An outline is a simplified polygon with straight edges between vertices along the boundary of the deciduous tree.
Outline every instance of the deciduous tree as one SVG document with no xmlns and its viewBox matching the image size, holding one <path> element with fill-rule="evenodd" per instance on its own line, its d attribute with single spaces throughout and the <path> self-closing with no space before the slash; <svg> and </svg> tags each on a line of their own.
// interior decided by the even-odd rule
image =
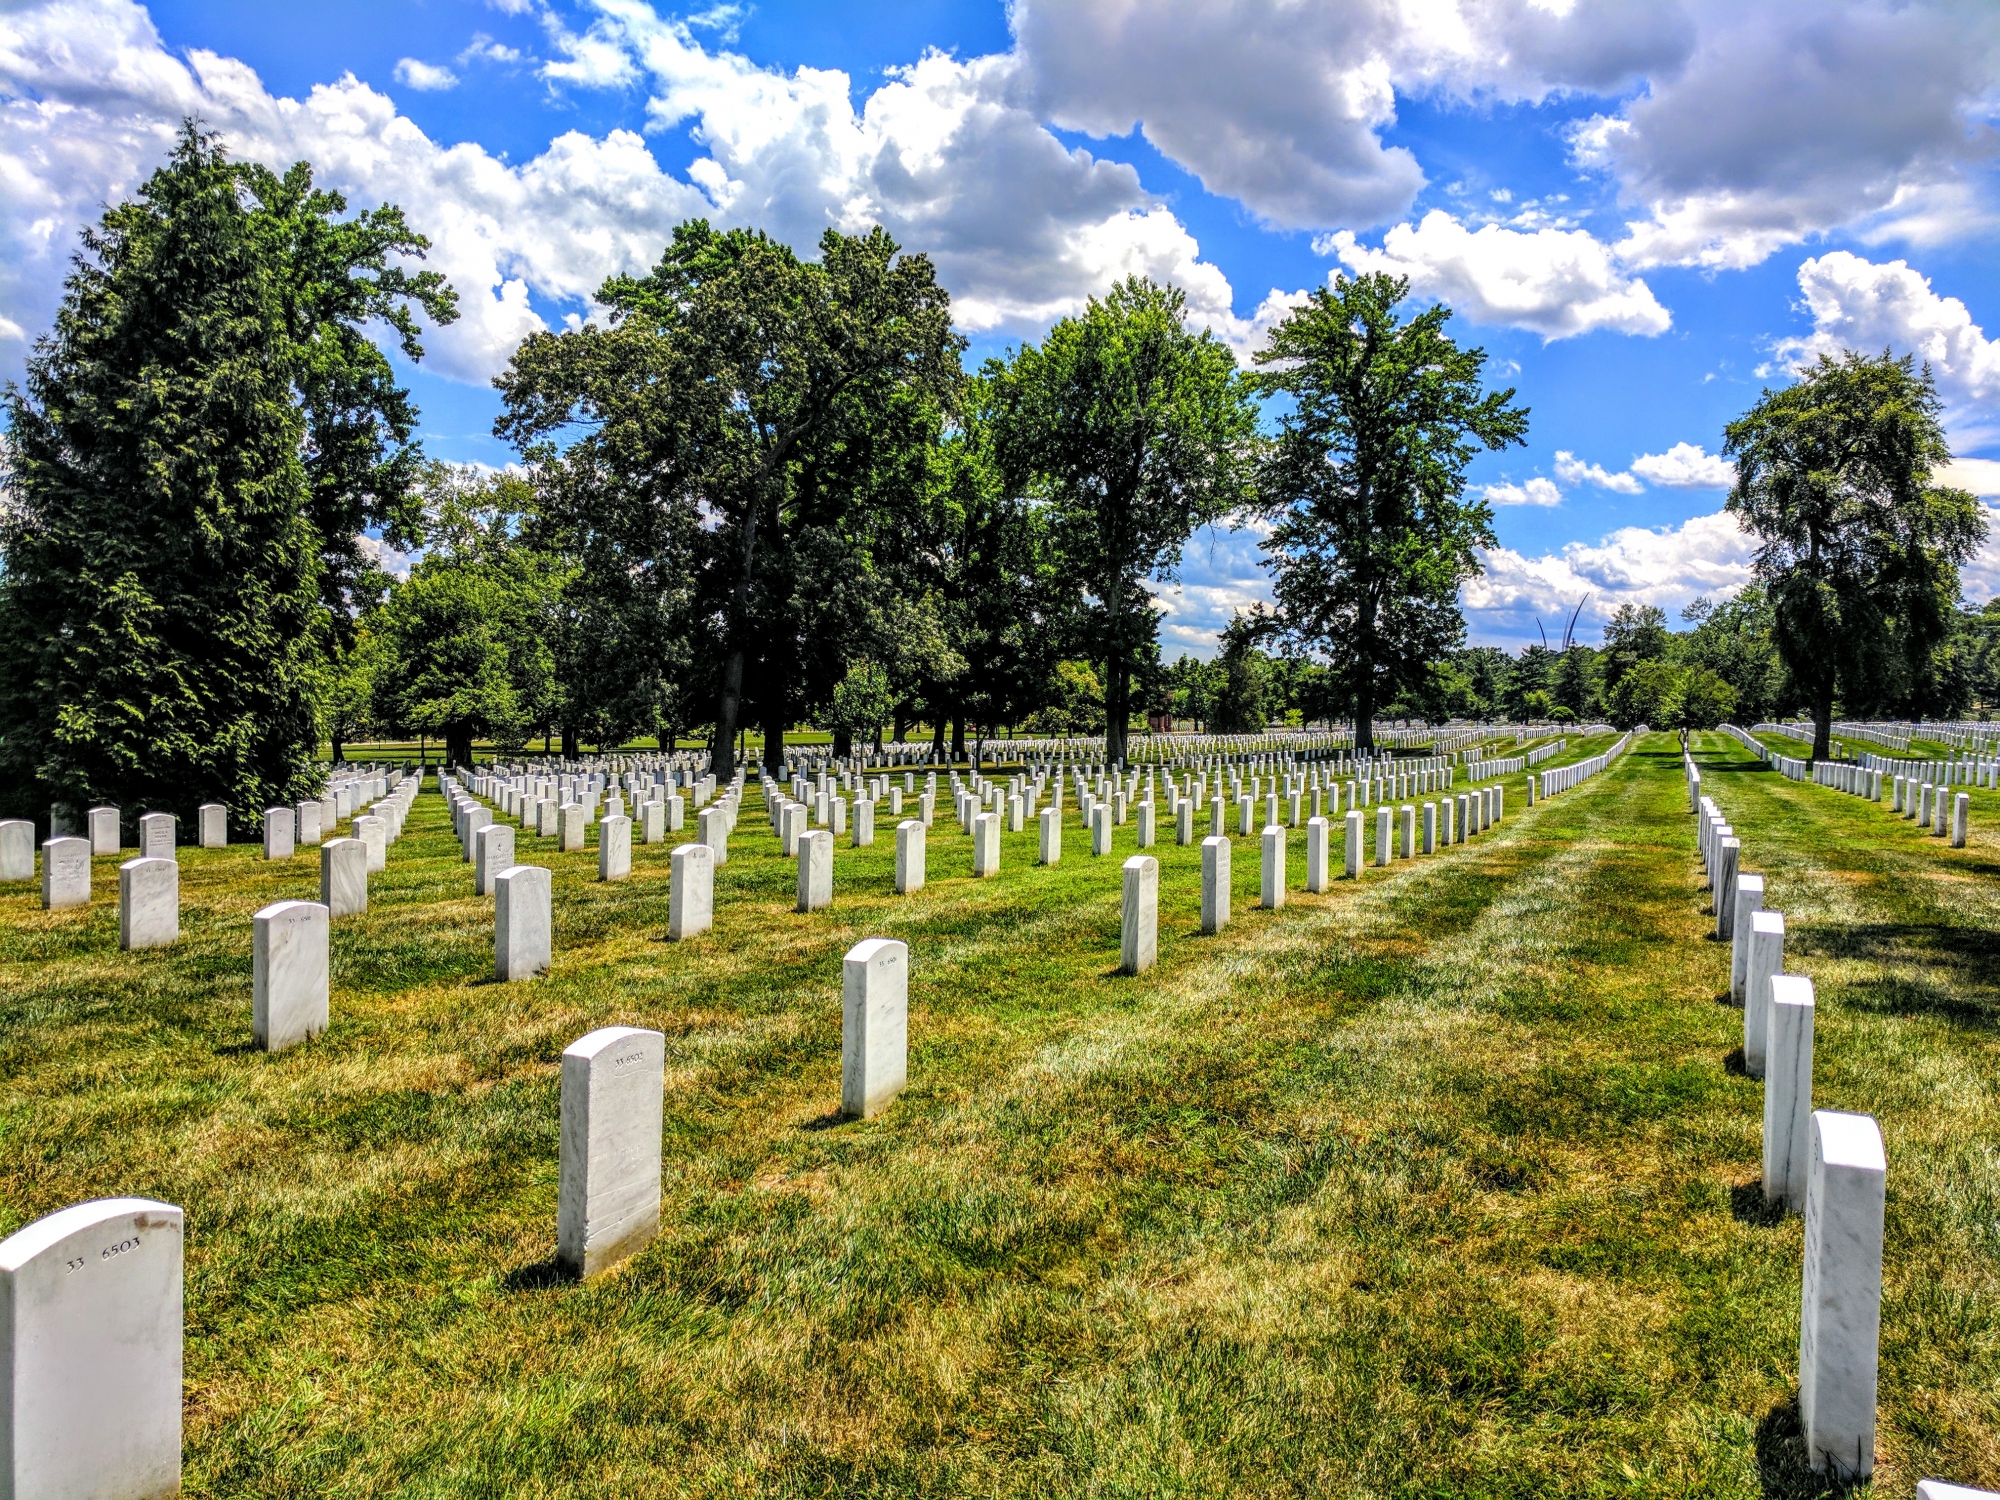
<svg viewBox="0 0 2000 1500">
<path fill-rule="evenodd" d="M 1055 573 L 1074 613 L 1084 651 L 1103 665 L 1107 758 L 1125 760 L 1135 673 L 1155 653 L 1158 612 L 1145 583 L 1173 577 L 1189 536 L 1248 505 L 1256 420 L 1247 387 L 1228 348 L 1208 332 L 1189 329 L 1183 292 L 1135 276 L 1089 303 L 1083 315 L 1058 321 L 1040 346 L 1024 345 L 1007 362 L 989 361 L 994 452 L 1010 493 L 1027 493 L 1045 509 Z"/>
<path fill-rule="evenodd" d="M 1432 664 L 1462 643 L 1465 629 L 1457 600 L 1460 584 L 1480 570 L 1475 548 L 1493 543 L 1490 507 L 1466 496 L 1465 468 L 1478 451 L 1523 443 L 1528 413 L 1512 404 L 1513 390 L 1486 392 L 1481 385 L 1484 351 L 1459 348 L 1443 331 L 1450 309 L 1438 304 L 1405 320 L 1398 311 L 1408 292 L 1407 280 L 1373 273 L 1318 289 L 1275 329 L 1257 358 L 1260 390 L 1291 401 L 1257 478 L 1261 498 L 1274 524 L 1265 546 L 1282 626 L 1295 643 L 1324 655 L 1353 702 L 1357 749 L 1373 748 L 1372 724 L 1379 703 L 1427 691 Z"/>
<path fill-rule="evenodd" d="M 1759 541 L 1754 566 L 1771 602 L 1774 644 L 1813 714 L 1815 760 L 1828 755 L 1835 695 L 1862 702 L 1876 697 L 1897 674 L 1920 679 L 1947 633 L 1959 595 L 1958 568 L 1972 557 L 1987 534 L 1984 514 L 1971 494 L 1932 483 L 1933 472 L 1950 459 L 1933 378 L 1907 355 L 1867 357 L 1851 352 L 1822 356 L 1788 389 L 1765 393 L 1756 406 L 1726 429 L 1725 453 L 1736 460 L 1738 478 L 1726 506 Z"/>
</svg>

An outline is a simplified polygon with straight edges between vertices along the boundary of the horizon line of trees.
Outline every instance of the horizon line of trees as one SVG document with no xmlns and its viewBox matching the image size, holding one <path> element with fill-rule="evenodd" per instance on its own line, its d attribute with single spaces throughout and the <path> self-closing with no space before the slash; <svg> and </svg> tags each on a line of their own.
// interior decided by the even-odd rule
<svg viewBox="0 0 2000 1500">
<path fill-rule="evenodd" d="M 161 169 L 86 234 L 55 322 L 10 390 L 0 549 L 0 795 L 16 813 L 105 798 L 171 808 L 219 799 L 247 814 L 307 793 L 317 746 L 385 728 L 435 736 L 462 761 L 476 738 L 513 746 L 559 734 L 564 750 L 706 730 L 719 774 L 733 773 L 739 730 L 756 725 L 772 765 L 795 724 L 825 725 L 841 749 L 922 723 L 957 755 L 970 731 L 1102 732 L 1120 760 L 1133 724 L 1173 716 L 1224 732 L 1350 717 L 1365 748 L 1377 717 L 1515 716 L 1685 723 L 1788 705 L 1812 712 L 1822 755 L 1833 709 L 1955 703 L 1980 690 L 1989 637 L 1958 608 L 1958 569 L 1985 537 L 1973 498 L 1929 482 L 1947 454 L 1929 373 L 1896 356 L 1827 358 L 1727 429 L 1740 478 L 1728 504 L 1759 539 L 1756 587 L 1668 632 L 1659 611 L 1620 610 L 1599 648 L 1468 650 L 1458 592 L 1494 539 L 1491 509 L 1465 482 L 1474 457 L 1526 442 L 1527 409 L 1483 384 L 1484 352 L 1453 342 L 1444 305 L 1409 311 L 1407 282 L 1380 274 L 1335 279 L 1277 324 L 1247 371 L 1211 332 L 1190 328 L 1181 291 L 1134 277 L 972 373 L 931 262 L 881 232 L 823 235 L 814 260 L 755 230 L 681 224 L 652 270 L 601 287 L 609 321 L 528 336 L 495 382 L 520 472 L 484 475 L 428 461 L 414 437 L 416 411 L 368 329 L 379 323 L 418 361 L 421 326 L 457 316 L 441 275 L 403 269 L 428 248 L 392 205 L 353 215 L 299 163 L 282 176 L 233 160 L 192 120 Z M 1213 661 L 1162 663 L 1154 584 L 1172 580 L 1196 530 L 1261 517 L 1275 606 L 1238 615 Z M 370 557 L 368 535 L 420 558 L 399 582 Z"/>
</svg>

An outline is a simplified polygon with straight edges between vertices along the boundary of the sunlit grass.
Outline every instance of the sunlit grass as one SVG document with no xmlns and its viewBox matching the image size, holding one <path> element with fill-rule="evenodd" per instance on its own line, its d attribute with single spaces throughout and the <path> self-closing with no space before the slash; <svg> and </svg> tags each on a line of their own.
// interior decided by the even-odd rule
<svg viewBox="0 0 2000 1500">
<path fill-rule="evenodd" d="M 188 1208 L 187 1485 L 191 1495 L 1805 1495 L 1792 1410 L 1801 1229 L 1760 1205 L 1761 1090 L 1734 1062 L 1742 1018 L 1725 1004 L 1727 948 L 1710 941 L 1674 738 L 1655 734 L 1595 779 L 1530 811 L 1509 776 L 1507 823 L 1463 847 L 1304 895 L 1302 835 L 1293 835 L 1289 905 L 1258 911 L 1256 840 L 1235 841 L 1235 921 L 1218 937 L 1199 936 L 1199 849 L 1161 844 L 1161 966 L 1138 980 L 1116 975 L 1123 827 L 1112 858 L 1091 858 L 1071 800 L 1063 864 L 1036 868 L 1033 831 L 1006 835 L 999 879 L 970 879 L 970 844 L 941 805 L 921 896 L 894 896 L 892 818 L 871 851 L 837 846 L 834 908 L 805 917 L 753 791 L 718 879 L 715 933 L 666 944 L 667 846 L 636 846 L 630 882 L 598 885 L 595 859 L 522 835 L 519 857 L 556 869 L 556 971 L 534 983 L 491 984 L 491 902 L 475 898 L 434 790 L 422 796 L 363 917 L 335 924 L 334 1025 L 319 1041 L 277 1058 L 249 1052 L 250 913 L 269 900 L 317 894 L 317 860 L 182 850 L 185 937 L 170 952 L 117 952 L 114 860 L 100 859 L 89 911 L 41 913 L 28 886 L 0 888 L 1 1228 L 93 1195 L 147 1193 Z M 1788 918 L 1793 966 L 1819 985 L 1817 1102 L 1877 1114 L 1890 1152 L 1880 1494 L 1908 1495 L 1923 1474 L 2000 1483 L 2000 1151 L 1994 1146 L 2000 894 L 1992 836 L 1956 852 L 1871 804 L 1769 774 L 1723 735 L 1697 737 L 1705 777 Z M 668 1036 L 664 1235 L 622 1272 L 583 1286 L 553 1276 L 559 1051 L 587 1029 L 620 1021 Z M 911 1090 L 877 1121 L 839 1123 L 839 955 L 868 934 L 911 944 Z"/>
</svg>

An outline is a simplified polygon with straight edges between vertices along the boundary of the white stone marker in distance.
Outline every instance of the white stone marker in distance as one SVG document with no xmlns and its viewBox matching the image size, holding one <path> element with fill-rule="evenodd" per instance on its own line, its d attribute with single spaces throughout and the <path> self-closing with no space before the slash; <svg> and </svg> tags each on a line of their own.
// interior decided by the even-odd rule
<svg viewBox="0 0 2000 1500">
<path fill-rule="evenodd" d="M 631 839 L 632 821 L 629 816 L 614 814 L 601 819 L 598 824 L 599 840 L 599 880 L 607 882 L 629 879 L 631 869 Z"/>
<path fill-rule="evenodd" d="M 494 882 L 499 874 L 515 864 L 516 829 L 509 825 L 495 822 L 479 830 L 475 837 L 475 891 L 478 896 L 493 895 Z"/>
<path fill-rule="evenodd" d="M 895 866 L 895 889 L 898 894 L 910 894 L 923 889 L 926 877 L 926 824 L 920 819 L 907 819 L 898 824 Z"/>
<path fill-rule="evenodd" d="M 366 913 L 368 903 L 367 868 L 368 849 L 359 838 L 333 838 L 321 844 L 322 904 L 327 907 L 330 917 L 337 918 Z"/>
<path fill-rule="evenodd" d="M 21 881 L 33 879 L 35 874 L 34 851 L 35 824 L 28 820 L 0 820 L 0 881 Z"/>
<path fill-rule="evenodd" d="M 1751 915 L 1764 907 L 1765 880 L 1762 875 L 1739 872 L 1736 883 L 1731 943 L 1731 999 L 1740 1004 L 1744 999 Z"/>
<path fill-rule="evenodd" d="M 907 1085 L 907 1019 L 908 949 L 900 940 L 870 937 L 848 951 L 843 962 L 843 991 L 841 1111 L 849 1117 L 869 1118 L 881 1112 Z"/>
<path fill-rule="evenodd" d="M 170 857 L 143 857 L 122 863 L 119 870 L 120 910 L 120 948 L 133 950 L 172 945 L 179 937 L 178 888 L 178 864 Z"/>
<path fill-rule="evenodd" d="M 1768 1030 L 1769 980 L 1783 971 L 1785 927 L 1783 913 L 1770 911 L 1752 912 L 1750 946 L 1746 956 L 1744 1029 L 1744 1066 L 1747 1076 L 1762 1078 L 1765 1074 Z"/>
<path fill-rule="evenodd" d="M 1001 842 L 1001 815 L 991 812 L 976 813 L 972 819 L 973 875 L 981 879 L 999 874 Z"/>
<path fill-rule="evenodd" d="M 713 922 L 713 852 L 705 844 L 690 841 L 675 847 L 670 856 L 670 891 L 668 941 L 682 941 L 712 929 Z"/>
<path fill-rule="evenodd" d="M 637 1253 L 656 1236 L 660 1219 L 663 1109 L 664 1039 L 660 1032 L 624 1026 L 599 1028 L 574 1042 L 563 1052 L 561 1080 L 560 1181 L 557 1262 L 578 1279 L 595 1276 Z"/>
<path fill-rule="evenodd" d="M 1330 825 L 1327 817 L 1315 815 L 1306 822 L 1306 889 L 1313 893 L 1325 893 L 1330 883 Z"/>
<path fill-rule="evenodd" d="M 548 970 L 552 961 L 552 874 L 545 866 L 517 865 L 495 876 L 495 977 L 503 982 L 525 979 Z"/>
<path fill-rule="evenodd" d="M 1273 822 L 1264 828 L 1261 835 L 1260 884 L 1260 903 L 1266 910 L 1276 910 L 1284 905 L 1286 889 L 1287 841 L 1286 828 Z"/>
<path fill-rule="evenodd" d="M 1227 835 L 1215 834 L 1204 839 L 1202 845 L 1202 879 L 1201 932 L 1212 936 L 1228 924 L 1231 914 L 1231 845 Z"/>
<path fill-rule="evenodd" d="M 802 913 L 823 909 L 831 905 L 833 882 L 833 834 L 830 829 L 822 827 L 803 834 L 799 841 L 797 859 L 796 900 L 795 910 Z"/>
<path fill-rule="evenodd" d="M 1045 866 L 1059 864 L 1062 853 L 1062 829 L 1061 812 L 1059 806 L 1052 806 L 1038 813 L 1039 842 L 1038 861 Z"/>
<path fill-rule="evenodd" d="M 0 1495 L 11 1497 L 169 1497 L 181 1493 L 183 1293 L 183 1212 L 173 1205 L 140 1198 L 109 1198 L 78 1204 L 35 1221 L 0 1242 Z"/>
</svg>

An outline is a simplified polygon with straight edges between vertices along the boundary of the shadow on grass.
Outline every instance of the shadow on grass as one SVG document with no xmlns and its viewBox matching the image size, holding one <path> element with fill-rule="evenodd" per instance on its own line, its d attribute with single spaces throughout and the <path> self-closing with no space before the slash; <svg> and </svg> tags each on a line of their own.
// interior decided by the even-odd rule
<svg viewBox="0 0 2000 1500">
<path fill-rule="evenodd" d="M 1726 1073 L 1735 1076 L 1748 1076 L 1744 1049 L 1739 1046 L 1725 1055 L 1723 1059 L 1723 1066 Z"/>
<path fill-rule="evenodd" d="M 1757 1227 L 1774 1227 L 1781 1224 L 1786 1214 L 1782 1203 L 1775 1203 L 1766 1198 L 1760 1180 L 1734 1185 L 1730 1190 L 1731 1212 L 1733 1217 L 1740 1222 Z M 1760 1435 L 1760 1453 L 1762 1441 Z"/>
<path fill-rule="evenodd" d="M 1814 1473 L 1810 1467 L 1797 1403 L 1795 1398 L 1773 1408 L 1758 1424 L 1755 1442 L 1761 1492 L 1769 1500 L 1822 1500 L 1843 1494 L 1845 1489 L 1824 1474 Z"/>
<path fill-rule="evenodd" d="M 848 1121 L 848 1117 L 837 1108 L 802 1124 L 798 1128 L 801 1132 L 814 1133 L 833 1129 Z"/>
<path fill-rule="evenodd" d="M 500 1286 L 506 1292 L 527 1292 L 547 1290 L 571 1284 L 575 1278 L 562 1268 L 554 1256 L 544 1260 L 516 1268 L 502 1276 Z"/>
<path fill-rule="evenodd" d="M 2000 1024 L 2000 932 L 1977 928 L 1936 924 L 1879 923 L 1804 926 L 1788 936 L 1788 956 L 1867 960 L 1884 966 L 1923 964 L 1922 975 L 1886 974 L 1845 991 L 1845 1003 L 1858 1010 L 1887 1015 L 1930 1015 L 1964 1026 L 1990 1027 Z"/>
</svg>

